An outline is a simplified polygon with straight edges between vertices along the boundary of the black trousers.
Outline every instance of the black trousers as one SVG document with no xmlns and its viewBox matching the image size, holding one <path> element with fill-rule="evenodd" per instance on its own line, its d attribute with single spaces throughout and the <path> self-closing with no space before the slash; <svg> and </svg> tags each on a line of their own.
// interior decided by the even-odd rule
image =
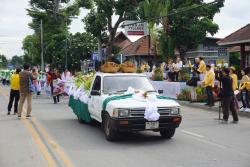
<svg viewBox="0 0 250 167">
<path fill-rule="evenodd" d="M 7 85 L 9 85 L 9 80 L 6 80 Z"/>
<path fill-rule="evenodd" d="M 178 72 L 174 71 L 172 74 L 172 76 L 171 80 L 174 81 L 175 81 L 175 75 L 176 77 L 176 81 L 180 81 L 178 79 L 179 70 Z"/>
<path fill-rule="evenodd" d="M 19 91 L 20 90 L 12 90 L 11 88 L 9 102 L 8 107 L 8 111 L 11 111 L 12 105 L 15 98 L 14 111 L 15 112 L 19 112 L 17 111 L 18 107 L 18 103 L 20 98 Z"/>
<path fill-rule="evenodd" d="M 207 105 L 208 104 L 214 104 L 214 100 L 213 89 L 211 86 L 207 86 L 206 89 L 206 90 L 208 101 Z"/>
<path fill-rule="evenodd" d="M 238 117 L 237 112 L 235 108 L 235 105 L 234 96 L 224 96 L 222 99 L 223 116 L 223 119 L 227 121 L 228 121 L 229 115 L 229 109 L 232 113 L 232 114 L 234 121 L 238 121 Z"/>
<path fill-rule="evenodd" d="M 6 79 L 3 79 L 3 85 L 7 84 L 6 83 Z"/>
</svg>

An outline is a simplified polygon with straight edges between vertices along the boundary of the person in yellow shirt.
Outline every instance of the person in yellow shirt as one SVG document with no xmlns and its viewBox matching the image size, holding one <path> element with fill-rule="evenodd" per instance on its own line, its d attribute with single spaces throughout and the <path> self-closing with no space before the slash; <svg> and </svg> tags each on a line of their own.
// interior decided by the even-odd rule
<svg viewBox="0 0 250 167">
<path fill-rule="evenodd" d="M 200 74 L 201 73 L 205 74 L 206 72 L 206 67 L 205 62 L 204 62 L 202 57 L 199 57 L 199 62 L 200 62 L 199 66 L 197 70 Z"/>
<path fill-rule="evenodd" d="M 206 68 L 206 75 L 203 81 L 202 80 L 202 84 L 206 86 L 206 90 L 208 102 L 209 103 L 205 104 L 205 106 L 209 106 L 210 107 L 214 106 L 214 97 L 213 92 L 214 82 L 215 74 L 213 70 L 212 70 L 210 65 L 207 65 Z"/>
<path fill-rule="evenodd" d="M 241 91 L 241 97 L 243 106 L 241 107 L 240 111 L 250 112 L 248 97 L 248 91 L 249 87 L 246 83 L 250 82 L 249 81 L 249 79 L 247 75 L 248 74 L 248 70 L 245 68 L 241 70 L 241 73 L 243 77 L 242 78 L 241 82 L 239 86 L 239 91 Z M 247 82 L 243 81 L 243 78 L 247 78 L 248 80 Z"/>
<path fill-rule="evenodd" d="M 14 115 L 17 114 L 18 111 L 17 111 L 19 99 L 20 99 L 19 92 L 19 72 L 21 72 L 21 69 L 17 68 L 19 69 L 16 69 L 16 74 L 11 76 L 10 80 L 12 81 L 11 88 L 10 96 L 9 100 L 8 109 L 8 113 L 6 114 L 10 115 L 11 110 L 14 99 L 15 99 L 14 110 Z"/>
<path fill-rule="evenodd" d="M 234 68 L 233 66 L 229 68 L 230 70 L 230 76 L 232 79 L 233 80 L 232 85 L 233 91 L 237 91 L 236 90 L 238 87 L 237 81 L 238 81 L 237 75 L 235 74 L 236 72 L 235 66 Z M 240 109 L 237 98 L 236 97 L 235 95 L 234 97 L 235 103 L 235 107 L 237 110 Z"/>
</svg>

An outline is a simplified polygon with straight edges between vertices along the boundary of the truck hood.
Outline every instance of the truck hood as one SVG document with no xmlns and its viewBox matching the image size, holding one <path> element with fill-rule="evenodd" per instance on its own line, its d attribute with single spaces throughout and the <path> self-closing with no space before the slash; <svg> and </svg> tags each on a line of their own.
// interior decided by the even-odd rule
<svg viewBox="0 0 250 167">
<path fill-rule="evenodd" d="M 111 106 L 112 104 L 114 108 L 146 108 L 146 102 L 143 102 L 137 101 L 131 98 L 127 98 L 127 99 L 114 100 L 110 102 L 109 102 Z M 180 105 L 176 102 L 173 100 L 162 99 L 158 99 L 158 101 L 157 102 L 153 102 L 153 104 L 157 107 L 162 107 L 166 108 L 173 107 L 180 107 Z"/>
</svg>

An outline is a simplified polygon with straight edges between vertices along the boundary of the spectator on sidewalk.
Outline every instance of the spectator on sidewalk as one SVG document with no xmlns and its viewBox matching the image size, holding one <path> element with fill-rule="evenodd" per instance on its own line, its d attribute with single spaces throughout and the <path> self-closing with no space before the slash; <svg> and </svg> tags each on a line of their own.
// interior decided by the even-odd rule
<svg viewBox="0 0 250 167">
<path fill-rule="evenodd" d="M 223 120 L 219 120 L 221 121 L 218 123 L 225 124 L 228 122 L 229 114 L 229 110 L 231 110 L 233 118 L 233 121 L 230 123 L 238 123 L 238 117 L 237 112 L 235 108 L 234 92 L 233 89 L 233 80 L 229 75 L 230 70 L 226 68 L 223 69 L 222 72 L 223 77 L 218 77 L 218 75 L 217 75 L 219 72 L 217 68 L 215 70 L 216 74 L 215 79 L 221 82 L 222 82 L 222 100 L 223 116 Z"/>
<path fill-rule="evenodd" d="M 36 99 L 37 95 L 37 83 L 38 85 L 37 80 L 35 80 L 33 81 L 34 85 L 34 89 L 35 87 L 33 94 L 33 98 Z M 36 69 L 33 69 L 32 72 L 34 76 L 36 73 Z M 37 78 L 38 80 L 38 77 Z"/>
<path fill-rule="evenodd" d="M 233 91 L 237 91 L 236 90 L 238 87 L 237 81 L 238 81 L 237 75 L 236 74 L 235 75 L 236 71 L 235 67 L 231 67 L 229 68 L 230 72 L 230 76 L 233 80 L 232 86 L 233 90 Z M 235 95 L 234 94 L 235 106 L 235 107 L 237 110 L 240 109 L 238 102 L 238 101 Z"/>
<path fill-rule="evenodd" d="M 206 91 L 208 99 L 208 103 L 206 104 L 205 105 L 205 106 L 209 106 L 210 107 L 214 106 L 214 97 L 213 93 L 214 81 L 215 75 L 213 70 L 212 70 L 210 65 L 207 65 L 206 68 L 206 72 L 207 70 L 204 80 L 202 81 L 202 85 L 203 83 L 206 87 Z"/>
<path fill-rule="evenodd" d="M 18 103 L 20 98 L 19 91 L 19 74 L 21 71 L 21 69 L 19 68 L 17 69 L 16 70 L 16 74 L 11 76 L 10 80 L 12 81 L 10 95 L 8 107 L 8 114 L 9 116 L 12 108 L 13 101 L 15 100 L 14 107 L 14 115 L 16 115 L 18 110 L 17 111 L 18 107 Z"/>
<path fill-rule="evenodd" d="M 242 108 L 239 110 L 242 111 L 250 112 L 249 104 L 248 95 L 249 86 L 245 84 L 245 83 L 249 82 L 249 81 L 249 77 L 247 76 L 248 72 L 249 71 L 245 68 L 241 70 L 241 73 L 243 77 L 242 78 L 239 86 L 239 90 L 241 93 L 242 104 L 243 104 Z M 248 80 L 247 82 L 244 82 L 243 79 L 243 78 L 247 78 Z"/>
<path fill-rule="evenodd" d="M 33 91 L 32 93 L 29 89 L 29 74 L 31 80 L 36 80 L 37 78 L 38 72 L 36 68 L 34 75 L 30 72 L 30 64 L 28 63 L 26 63 L 23 65 L 24 69 L 23 71 L 19 73 L 19 85 L 20 97 L 20 101 L 18 109 L 18 118 L 20 119 L 21 117 L 23 105 L 27 97 L 27 114 L 26 118 L 32 118 L 34 117 L 30 115 L 32 108 Z"/>
<path fill-rule="evenodd" d="M 198 80 L 198 76 L 196 71 L 195 68 L 192 67 L 191 70 L 191 72 L 189 80 L 190 84 L 189 82 L 189 86 L 191 94 L 191 99 L 190 103 L 192 103 L 196 102 L 197 97 L 196 92 L 197 84 Z"/>
</svg>

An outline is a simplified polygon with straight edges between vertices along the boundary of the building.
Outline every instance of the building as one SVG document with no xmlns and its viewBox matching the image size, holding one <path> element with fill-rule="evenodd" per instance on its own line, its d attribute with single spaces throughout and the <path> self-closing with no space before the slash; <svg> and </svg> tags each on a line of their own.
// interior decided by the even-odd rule
<svg viewBox="0 0 250 167">
<path fill-rule="evenodd" d="M 250 47 L 249 46 L 245 46 L 245 51 L 246 59 L 248 59 L 248 61 L 245 61 L 245 67 L 247 67 L 248 66 L 249 68 L 250 64 L 250 60 L 249 62 L 250 58 Z M 230 53 L 239 52 L 241 52 L 241 47 L 239 46 L 234 46 L 228 49 L 229 54 Z"/>
<path fill-rule="evenodd" d="M 231 47 L 237 46 L 232 50 L 239 50 L 240 48 L 241 56 L 241 68 L 245 68 L 247 64 L 247 60 L 248 61 L 250 62 L 250 59 L 249 52 L 247 56 L 246 47 L 246 46 L 250 46 L 250 24 L 249 24 L 245 26 L 231 34 L 224 38 L 218 41 L 217 44 L 220 46 L 233 46 Z M 248 48 L 249 50 L 249 47 Z"/>
<path fill-rule="evenodd" d="M 226 62 L 229 63 L 230 59 L 229 58 L 229 51 L 228 53 L 229 46 L 220 46 L 217 44 L 216 44 L 221 38 L 206 37 L 204 41 L 200 43 L 197 49 L 187 51 L 187 59 L 188 57 L 191 61 L 193 65 L 194 61 L 194 59 L 199 57 L 203 57 L 206 64 L 210 64 L 211 63 L 216 65 L 220 63 L 222 63 L 222 64 Z M 180 54 L 176 55 L 179 56 L 179 55 Z"/>
</svg>

